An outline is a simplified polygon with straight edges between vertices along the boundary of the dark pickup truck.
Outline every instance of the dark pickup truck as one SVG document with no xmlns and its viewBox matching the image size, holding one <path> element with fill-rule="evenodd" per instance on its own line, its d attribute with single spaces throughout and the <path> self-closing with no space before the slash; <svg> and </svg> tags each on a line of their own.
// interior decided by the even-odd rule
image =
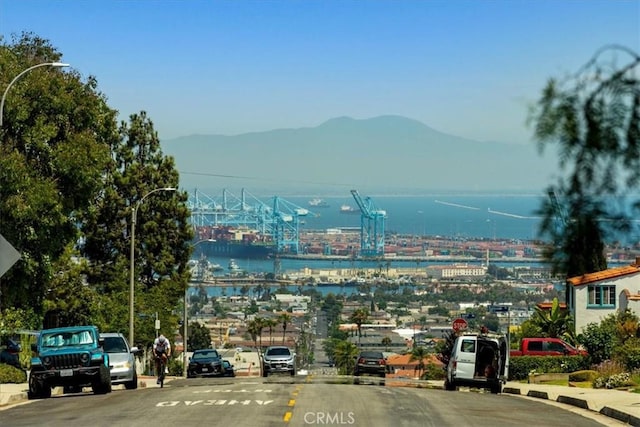
<svg viewBox="0 0 640 427">
<path fill-rule="evenodd" d="M 546 337 L 542 338 L 524 338 L 521 340 L 519 350 L 510 350 L 510 357 L 525 356 L 560 356 L 589 355 L 586 351 L 578 349 L 558 338 L 551 338 Z"/>
</svg>

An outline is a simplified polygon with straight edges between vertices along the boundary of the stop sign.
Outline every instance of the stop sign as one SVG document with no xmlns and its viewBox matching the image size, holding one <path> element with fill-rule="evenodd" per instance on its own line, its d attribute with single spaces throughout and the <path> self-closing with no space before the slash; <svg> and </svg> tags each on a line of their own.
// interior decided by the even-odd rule
<svg viewBox="0 0 640 427">
<path fill-rule="evenodd" d="M 466 330 L 468 326 L 468 324 L 466 320 L 462 318 L 456 318 L 452 323 L 452 327 L 455 332 L 461 331 L 462 330 Z"/>
</svg>

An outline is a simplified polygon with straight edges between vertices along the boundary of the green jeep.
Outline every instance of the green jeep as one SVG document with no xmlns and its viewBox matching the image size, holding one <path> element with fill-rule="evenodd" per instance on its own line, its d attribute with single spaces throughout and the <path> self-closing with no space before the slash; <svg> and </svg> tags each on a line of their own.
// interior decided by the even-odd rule
<svg viewBox="0 0 640 427">
<path fill-rule="evenodd" d="M 82 391 L 82 387 L 92 387 L 94 394 L 103 394 L 111 392 L 112 388 L 108 356 L 103 350 L 103 342 L 100 338 L 98 329 L 94 326 L 76 326 L 42 330 L 39 334 L 37 344 L 32 344 L 32 349 L 37 355 L 31 359 L 28 399 L 49 398 L 53 387 L 62 386 L 65 393 Z"/>
</svg>

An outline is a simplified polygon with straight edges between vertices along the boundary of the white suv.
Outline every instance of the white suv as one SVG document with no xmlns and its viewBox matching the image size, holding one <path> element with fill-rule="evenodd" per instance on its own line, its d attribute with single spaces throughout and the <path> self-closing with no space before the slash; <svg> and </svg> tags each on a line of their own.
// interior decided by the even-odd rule
<svg viewBox="0 0 640 427">
<path fill-rule="evenodd" d="M 270 373 L 277 372 L 288 372 L 291 376 L 295 376 L 295 354 L 292 350 L 285 346 L 269 346 L 263 355 L 262 372 L 263 377 L 267 377 Z"/>
</svg>

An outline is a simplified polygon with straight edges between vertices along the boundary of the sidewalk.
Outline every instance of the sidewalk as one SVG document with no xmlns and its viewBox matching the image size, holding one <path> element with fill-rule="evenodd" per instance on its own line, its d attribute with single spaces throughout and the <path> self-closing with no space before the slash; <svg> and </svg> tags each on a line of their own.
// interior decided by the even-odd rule
<svg viewBox="0 0 640 427">
<path fill-rule="evenodd" d="M 617 390 L 595 389 L 539 384 L 534 384 L 515 382 L 507 382 L 503 389 L 503 393 L 533 397 L 570 405 L 597 412 L 636 427 L 640 427 L 640 394 Z M 443 387 L 443 381 L 429 381 L 430 384 L 436 387 Z"/>
<path fill-rule="evenodd" d="M 27 392 L 28 390 L 28 383 L 11 384 L 0 384 L 0 411 L 8 405 L 17 403 L 28 400 Z M 156 383 L 156 377 L 146 376 L 138 376 L 138 388 L 151 388 L 160 387 Z M 52 390 L 52 395 L 57 395 L 62 394 L 62 387 L 57 387 Z M 122 385 L 114 385 L 114 389 L 123 388 L 125 387 Z M 167 377 L 164 382 L 167 383 L 174 377 Z"/>
</svg>

